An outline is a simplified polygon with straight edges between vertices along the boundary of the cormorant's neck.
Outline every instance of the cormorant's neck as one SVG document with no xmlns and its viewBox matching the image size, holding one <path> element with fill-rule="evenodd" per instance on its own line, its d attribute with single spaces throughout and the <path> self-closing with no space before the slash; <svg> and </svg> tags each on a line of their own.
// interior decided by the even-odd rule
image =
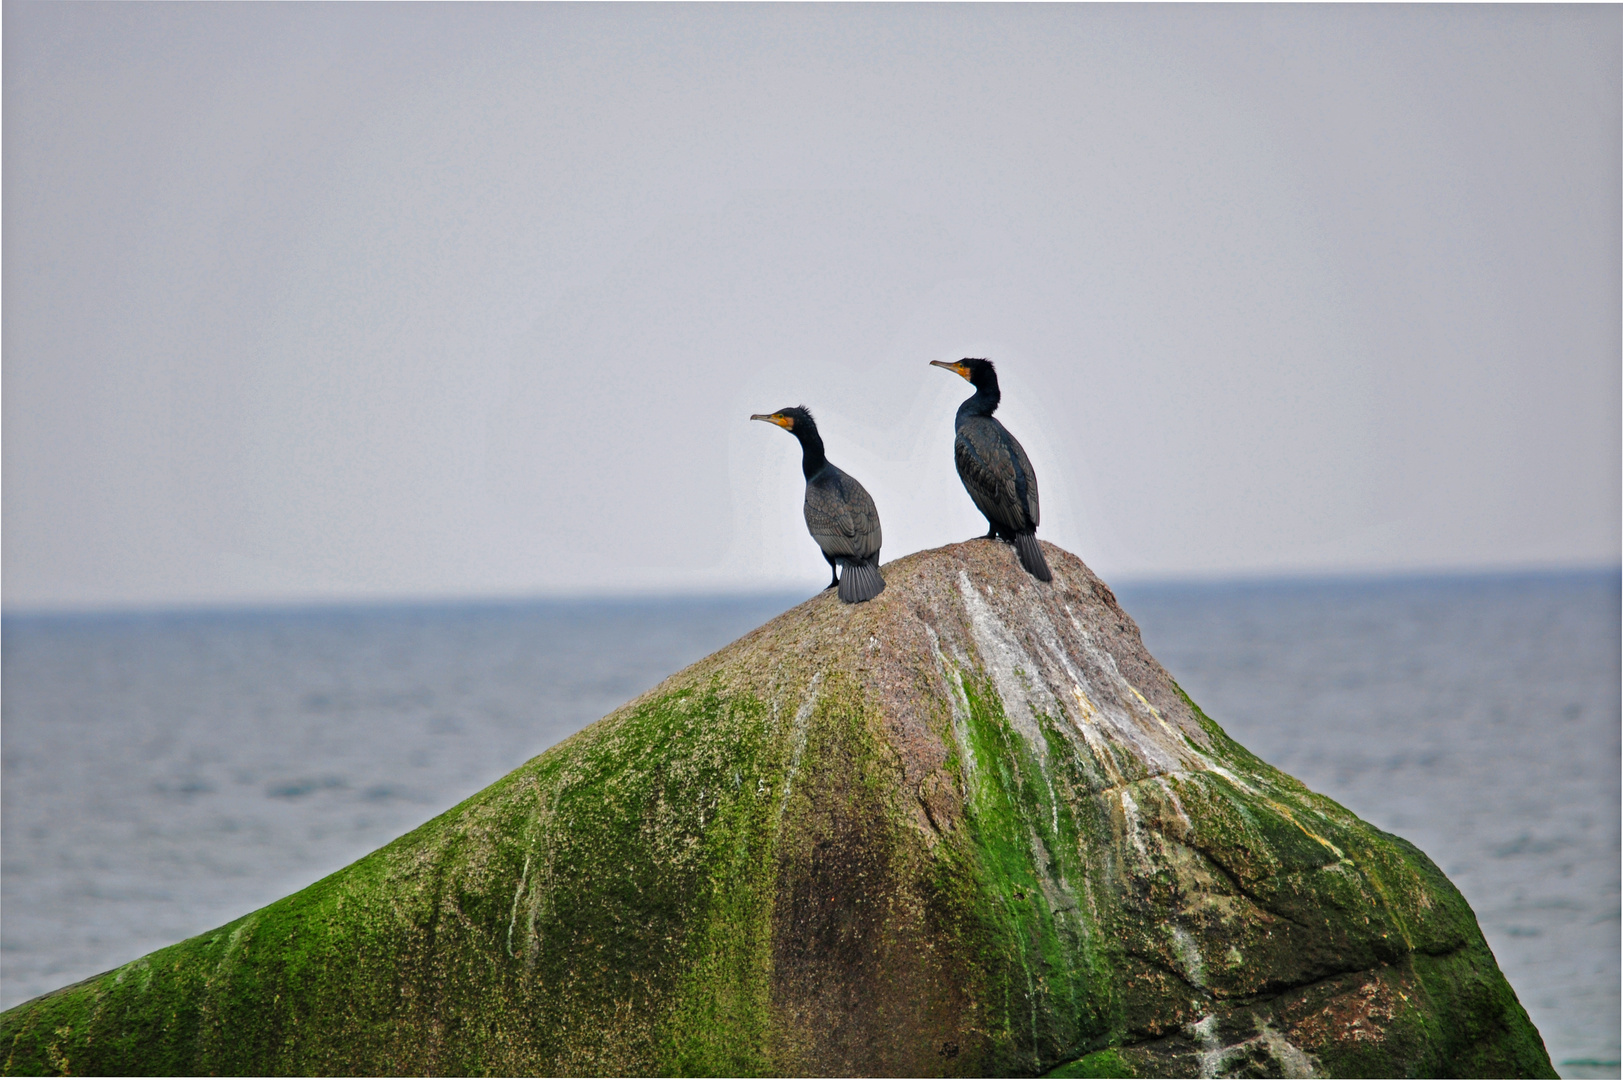
<svg viewBox="0 0 1623 1080">
<path fill-rule="evenodd" d="M 1001 395 L 995 377 L 976 383 L 976 394 L 963 402 L 960 406 L 957 414 L 959 418 L 970 416 L 990 416 L 998 407 Z"/>
<path fill-rule="evenodd" d="M 827 464 L 823 443 L 815 427 L 797 425 L 791 432 L 800 442 L 803 449 L 803 474 L 808 481 L 812 478 Z"/>
</svg>

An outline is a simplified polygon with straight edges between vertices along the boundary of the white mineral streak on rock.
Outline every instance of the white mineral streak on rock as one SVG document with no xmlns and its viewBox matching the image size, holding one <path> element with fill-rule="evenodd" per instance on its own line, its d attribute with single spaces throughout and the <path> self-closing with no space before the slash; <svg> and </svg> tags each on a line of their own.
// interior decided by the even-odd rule
<svg viewBox="0 0 1623 1080">
<path fill-rule="evenodd" d="M 1207 771 L 1223 778 L 1246 794 L 1254 797 L 1278 813 L 1311 839 L 1323 846 L 1343 862 L 1347 861 L 1344 852 L 1330 840 L 1305 826 L 1298 818 L 1295 810 L 1271 797 L 1264 791 L 1201 755 Z"/>
<path fill-rule="evenodd" d="M 1187 1030 L 1198 1045 L 1199 1077 L 1219 1077 L 1227 1061 L 1237 1054 L 1250 1057 L 1250 1052 L 1260 1045 L 1281 1066 L 1279 1075 L 1296 1080 L 1310 1080 L 1321 1075 L 1317 1060 L 1293 1044 L 1269 1024 L 1263 1024 L 1258 1035 L 1230 1046 L 1223 1046 L 1217 1036 L 1218 1016 L 1214 1013 L 1201 1018 Z"/>
<path fill-rule="evenodd" d="M 1267 1047 L 1270 1054 L 1281 1066 L 1283 1077 L 1295 1079 L 1320 1077 L 1316 1061 L 1300 1048 L 1294 1045 L 1270 1025 L 1266 1024 L 1261 1029 L 1260 1041 Z"/>
<path fill-rule="evenodd" d="M 792 784 L 801 762 L 806 745 L 809 719 L 817 701 L 822 672 L 818 671 L 812 677 L 807 686 L 804 699 L 793 720 L 793 747 L 790 764 L 785 777 L 784 789 L 776 810 L 776 823 L 780 824 L 792 790 Z"/>
<path fill-rule="evenodd" d="M 1048 685 L 1048 673 L 998 618 L 963 570 L 958 571 L 958 585 L 976 647 L 1003 704 L 1003 712 L 1034 752 L 1048 787 L 1048 806 L 1052 807 L 1053 828 L 1058 828 L 1058 809 L 1048 771 L 1048 744 L 1037 724 L 1031 705 L 1051 716 L 1073 716 Z M 1069 676 L 1073 697 L 1081 697 L 1096 716 L 1100 710 L 1089 698 L 1087 676 L 1075 668 L 1062 641 L 1042 610 L 1034 604 L 1027 611 L 1054 666 Z M 1110 748 L 1109 741 L 1085 724 L 1072 723 L 1114 787 L 1126 782 Z"/>
<path fill-rule="evenodd" d="M 1170 929 L 1174 951 L 1184 969 L 1185 976 L 1193 986 L 1205 988 L 1204 961 L 1196 942 L 1186 929 L 1173 924 Z"/>
<path fill-rule="evenodd" d="M 1120 770 L 1113 754 L 1097 727 L 1100 711 L 1082 687 L 1084 677 L 1073 670 L 1068 660 L 1061 654 L 1061 661 L 1072 681 L 1071 692 L 1077 706 L 1075 713 L 1071 714 L 1074 728 L 1080 733 L 1091 756 L 1106 778 L 1108 787 L 1117 788 L 1128 782 Z"/>
<path fill-rule="evenodd" d="M 1060 713 L 1058 705 L 1041 678 L 1041 670 L 1015 637 L 996 616 L 969 578 L 967 571 L 959 570 L 960 590 L 970 622 L 970 628 L 982 661 L 1002 700 L 1005 716 L 1035 752 L 1046 758 L 1047 746 L 1033 713 L 1031 696 L 1039 697 L 1038 708 L 1052 715 Z"/>
<path fill-rule="evenodd" d="M 1089 696 L 1094 687 L 1086 675 L 1071 662 L 1070 652 L 1042 608 L 1034 607 L 1026 614 L 1037 626 L 1048 657 L 1054 667 L 1062 671 L 1071 684 L 1071 696 L 1079 704 L 1075 715 L 1062 708 L 1057 711 L 1072 718 L 1072 726 L 1081 734 L 1090 753 L 1113 787 L 1129 782 L 1121 770 L 1107 739 L 1102 736 L 1095 726 L 1104 710 Z M 1117 723 L 1109 725 L 1113 730 L 1123 725 Z"/>
<path fill-rule="evenodd" d="M 528 878 L 531 862 L 531 854 L 527 852 L 523 866 L 514 895 L 506 943 L 509 956 L 516 958 L 516 954 L 513 949 L 513 937 L 521 900 Z"/>
<path fill-rule="evenodd" d="M 1067 605 L 1066 612 L 1073 633 L 1071 637 L 1088 666 L 1098 674 L 1091 680 L 1070 661 L 1069 650 L 1061 647 L 1056 632 L 1054 656 L 1084 701 L 1093 708 L 1092 724 L 1109 731 L 1113 743 L 1129 752 L 1143 767 L 1148 775 L 1175 772 L 1205 764 L 1188 746 L 1183 738 L 1121 673 L 1112 656 L 1094 642 L 1092 636 Z M 1037 611 L 1035 622 L 1048 623 L 1047 615 Z M 1086 737 L 1089 725 L 1077 724 Z"/>
<path fill-rule="evenodd" d="M 224 979 L 235 968 L 239 955 L 239 943 L 246 934 L 251 939 L 251 932 L 259 920 L 257 912 L 242 921 L 233 931 L 229 937 L 215 968 L 217 978 Z M 138 962 L 144 965 L 142 971 L 143 989 L 149 988 L 153 973 L 152 967 L 147 957 Z"/>
<path fill-rule="evenodd" d="M 1077 682 L 1073 680 L 1072 693 L 1077 703 L 1078 710 L 1076 716 L 1077 721 L 1081 724 L 1091 724 L 1095 722 L 1095 718 L 1098 711 L 1081 687 Z"/>
<path fill-rule="evenodd" d="M 1161 727 L 1169 735 L 1178 738 L 1178 734 L 1165 719 L 1156 707 L 1135 687 L 1123 679 L 1124 684 L 1138 702 L 1142 710 L 1146 711 Z M 1113 658 L 1110 663 L 1114 666 Z"/>
<path fill-rule="evenodd" d="M 1046 683 L 1043 670 L 997 617 L 970 581 L 967 572 L 960 570 L 959 583 L 978 650 L 1002 701 L 1005 716 L 1022 736 L 1035 755 L 1047 792 L 1053 833 L 1058 834 L 1057 799 L 1049 769 L 1049 746 L 1035 716 L 1036 710 L 1056 718 L 1065 712 Z"/>
<path fill-rule="evenodd" d="M 1261 801 L 1283 816 L 1307 836 L 1325 847 L 1339 859 L 1345 861 L 1345 855 L 1333 842 L 1303 825 L 1292 808 L 1272 798 L 1269 794 L 1250 781 L 1235 774 L 1212 759 L 1209 755 L 1195 747 L 1185 744 L 1177 748 L 1187 763 L 1186 767 L 1160 770 L 1167 774 L 1175 774 L 1204 771 L 1223 778 L 1240 791 Z M 1122 680 L 1123 684 L 1141 704 L 1143 709 L 1152 714 L 1159 724 L 1170 733 L 1172 729 L 1153 706 L 1134 688 Z M 1166 788 L 1180 816 L 1187 824 L 1189 820 L 1174 792 Z M 1114 670 L 1114 662 L 1101 650 L 1096 651 Z M 1078 632 L 1086 635 L 1079 625 Z"/>
<path fill-rule="evenodd" d="M 1193 824 L 1168 777 L 1156 777 L 1157 784 L 1166 795 L 1178 817 L 1183 823 L 1188 832 L 1193 832 Z"/>
<path fill-rule="evenodd" d="M 960 673 L 957 666 L 948 662 L 941 649 L 939 638 L 934 628 L 925 624 L 935 661 L 949 685 L 952 728 L 955 742 L 963 765 L 966 783 L 972 781 L 976 772 L 976 758 L 968 730 L 968 704 Z"/>
<path fill-rule="evenodd" d="M 1128 838 L 1145 862 L 1149 863 L 1149 853 L 1143 839 L 1139 810 L 1129 791 L 1125 786 L 1117 791 L 1123 811 Z"/>
<path fill-rule="evenodd" d="M 1035 715 L 1039 711 L 1056 718 L 1065 712 L 1045 681 L 1044 671 L 992 611 L 965 571 L 959 571 L 959 584 L 977 650 L 1000 698 L 1005 717 L 1031 750 L 1047 792 L 1051 835 L 1059 836 L 1058 801 L 1049 766 L 1049 746 Z M 1028 837 L 1033 863 L 1051 912 L 1077 909 L 1078 902 L 1067 881 L 1054 874 L 1045 844 L 1034 831 Z"/>
<path fill-rule="evenodd" d="M 1200 1065 L 1198 1075 L 1202 1077 L 1217 1077 L 1219 1073 L 1226 1055 L 1217 1038 L 1216 1031 L 1218 1019 L 1214 1012 L 1204 1017 L 1192 1026 L 1192 1033 L 1200 1048 L 1199 1059 Z"/>
<path fill-rule="evenodd" d="M 1121 788 L 1129 781 L 1121 772 L 1108 744 L 1094 725 L 1088 725 L 1081 728 L 1081 732 L 1093 757 L 1105 774 L 1111 788 Z"/>
<path fill-rule="evenodd" d="M 552 893 L 556 848 L 553 825 L 560 796 L 571 780 L 567 770 L 558 777 L 548 798 L 544 802 L 538 798 L 536 813 L 530 827 L 530 850 L 534 851 L 543 843 L 546 850 L 539 852 L 541 858 L 537 864 L 535 881 L 523 889 L 528 892 L 524 946 L 526 971 L 533 971 L 538 955 L 538 940 L 537 926 L 543 916 L 543 907 L 549 905 Z M 527 855 L 525 873 L 527 877 L 530 861 Z M 516 892 L 515 905 L 519 898 Z"/>
</svg>

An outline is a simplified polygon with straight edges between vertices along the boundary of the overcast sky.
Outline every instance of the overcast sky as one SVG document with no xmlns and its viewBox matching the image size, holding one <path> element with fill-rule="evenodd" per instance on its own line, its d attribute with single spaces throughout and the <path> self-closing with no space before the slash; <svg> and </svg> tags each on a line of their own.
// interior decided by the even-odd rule
<svg viewBox="0 0 1623 1080">
<path fill-rule="evenodd" d="M 1042 536 L 1079 554 L 1107 578 L 1600 565 L 1619 561 L 1621 10 L 1617 7 L 302 5 L 4 5 L 3 601 L 9 610 L 319 599 L 821 587 L 826 571 L 802 521 L 798 446 L 749 414 L 804 402 L 819 416 L 831 459 L 864 482 L 882 512 L 886 559 L 985 531 L 951 465 L 952 413 L 970 387 L 927 361 L 986 355 L 1000 364 L 1005 422 L 1025 444 L 1042 484 Z"/>
</svg>

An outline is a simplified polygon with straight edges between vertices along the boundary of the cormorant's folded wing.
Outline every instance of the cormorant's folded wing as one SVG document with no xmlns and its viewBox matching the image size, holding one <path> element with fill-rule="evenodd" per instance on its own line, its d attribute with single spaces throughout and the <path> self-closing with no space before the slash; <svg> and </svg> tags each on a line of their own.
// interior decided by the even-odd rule
<svg viewBox="0 0 1623 1080">
<path fill-rule="evenodd" d="M 1017 440 L 992 417 L 978 417 L 959 428 L 955 442 L 955 461 L 959 474 L 976 505 L 990 520 L 1015 533 L 1031 532 L 1037 527 L 1040 517 L 1036 479 L 1028 458 Z"/>
<path fill-rule="evenodd" d="M 829 556 L 867 559 L 880 551 L 882 536 L 877 509 L 871 497 L 859 482 L 830 466 L 828 470 L 836 475 L 819 477 L 820 482 L 807 485 L 804 511 L 808 529 L 823 551 Z"/>
</svg>

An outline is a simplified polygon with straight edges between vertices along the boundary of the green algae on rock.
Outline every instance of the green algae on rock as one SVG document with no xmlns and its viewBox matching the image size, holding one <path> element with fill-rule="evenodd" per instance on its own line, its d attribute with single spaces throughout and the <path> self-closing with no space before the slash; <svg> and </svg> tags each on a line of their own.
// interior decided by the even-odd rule
<svg viewBox="0 0 1623 1080">
<path fill-rule="evenodd" d="M 1010 1074 L 1072 1076 L 1555 1076 L 1541 1040 L 1496 965 L 1466 902 L 1425 855 L 1253 757 L 1202 714 L 1147 652 L 1108 588 L 1072 555 L 1044 544 L 1055 581 L 1036 583 L 1003 544 L 975 540 L 888 563 L 886 593 L 857 607 L 823 593 L 682 672 L 451 810 L 342 871 L 236 922 L 0 1013 L 0 1048 L 7 1074 Z"/>
</svg>

